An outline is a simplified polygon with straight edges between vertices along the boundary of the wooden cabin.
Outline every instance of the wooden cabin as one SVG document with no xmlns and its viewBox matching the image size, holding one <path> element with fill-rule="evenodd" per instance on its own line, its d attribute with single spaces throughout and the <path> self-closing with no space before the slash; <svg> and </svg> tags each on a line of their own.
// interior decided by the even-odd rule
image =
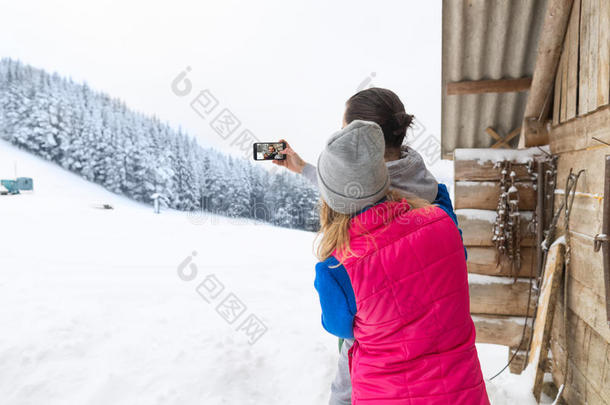
<svg viewBox="0 0 610 405">
<path fill-rule="evenodd" d="M 564 404 L 610 404 L 610 186 L 610 0 L 443 0 L 442 99 L 442 125 L 441 142 L 443 156 L 454 160 L 455 182 L 454 202 L 467 249 L 472 314 L 477 327 L 477 341 L 506 345 L 511 372 L 519 373 L 526 367 L 533 367 L 534 393 L 538 398 L 542 389 L 551 396 L 559 394 Z"/>
</svg>

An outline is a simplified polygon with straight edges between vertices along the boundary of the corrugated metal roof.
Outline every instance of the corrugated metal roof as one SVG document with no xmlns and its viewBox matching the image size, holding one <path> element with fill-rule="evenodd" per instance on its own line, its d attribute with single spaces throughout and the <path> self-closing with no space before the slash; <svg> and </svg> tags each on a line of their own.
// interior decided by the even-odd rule
<svg viewBox="0 0 610 405">
<path fill-rule="evenodd" d="M 491 146 L 495 141 L 484 131 L 490 126 L 503 136 L 521 125 L 528 92 L 454 95 L 446 96 L 446 83 L 475 80 L 513 79 L 533 76 L 539 34 L 542 27 L 546 8 L 546 0 L 443 0 L 442 33 L 442 106 L 441 139 L 443 156 L 447 157 L 456 148 L 482 148 Z M 510 143 L 516 146 L 518 137 Z"/>
</svg>

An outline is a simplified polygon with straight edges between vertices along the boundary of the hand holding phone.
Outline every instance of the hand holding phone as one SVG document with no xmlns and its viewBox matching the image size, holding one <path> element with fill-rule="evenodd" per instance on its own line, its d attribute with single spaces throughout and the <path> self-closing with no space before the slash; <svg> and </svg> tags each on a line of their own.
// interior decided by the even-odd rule
<svg viewBox="0 0 610 405">
<path fill-rule="evenodd" d="M 286 142 L 261 142 L 259 143 L 253 143 L 253 156 L 254 160 L 285 160 L 287 155 L 281 153 L 286 147 Z"/>
</svg>

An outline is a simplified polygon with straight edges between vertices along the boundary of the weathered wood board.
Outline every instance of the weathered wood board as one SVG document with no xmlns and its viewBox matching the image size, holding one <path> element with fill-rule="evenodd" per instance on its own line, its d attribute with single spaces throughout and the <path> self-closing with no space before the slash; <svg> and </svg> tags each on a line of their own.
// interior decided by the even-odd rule
<svg viewBox="0 0 610 405">
<path fill-rule="evenodd" d="M 509 369 L 512 374 L 516 374 L 518 375 L 522 373 L 526 366 L 527 362 L 527 349 L 520 349 L 516 347 L 510 347 L 508 351 L 508 355 L 507 362 L 512 358 L 512 360 L 509 366 Z"/>
<path fill-rule="evenodd" d="M 474 275 L 477 278 L 473 278 L 471 274 L 469 277 L 470 301 L 470 313 L 475 314 L 500 315 L 519 316 L 532 316 L 536 298 L 533 292 L 530 303 L 529 310 L 527 305 L 530 285 L 529 281 L 518 280 L 515 284 L 509 279 L 501 277 Z M 490 280 L 495 278 L 497 281 Z"/>
<path fill-rule="evenodd" d="M 550 144 L 551 152 L 554 154 L 596 147 L 604 147 L 603 143 L 592 139 L 595 137 L 606 143 L 610 143 L 610 105 L 606 105 L 586 115 L 574 118 L 551 128 L 550 139 Z"/>
<path fill-rule="evenodd" d="M 568 76 L 569 68 L 568 61 L 569 63 L 568 54 L 564 49 L 560 58 L 561 73 L 561 77 L 557 79 L 561 81 L 561 85 L 562 91 L 561 90 L 560 111 L 560 121 L 563 122 L 567 120 L 567 111 L 568 83 Z"/>
<path fill-rule="evenodd" d="M 487 181 L 455 181 L 455 199 L 454 203 L 456 210 L 461 208 L 496 210 L 500 194 L 500 183 Z M 530 211 L 534 210 L 536 202 L 536 194 L 532 182 L 517 182 L 516 186 L 519 192 L 519 210 Z"/>
<path fill-rule="evenodd" d="M 582 150 L 562 153 L 558 162 L 557 173 L 557 189 L 562 191 L 565 187 L 565 181 L 571 168 L 576 173 L 581 169 L 585 169 L 585 173 L 582 174 L 576 190 L 579 193 L 585 193 L 594 195 L 601 199 L 604 192 L 604 177 L 602 173 L 605 162 L 605 156 L 610 153 L 610 146 L 603 145 L 602 143 L 596 142 L 598 144 L 593 147 Z"/>
<path fill-rule="evenodd" d="M 582 283 L 570 275 L 569 277 L 568 306 L 572 310 L 595 331 L 610 342 L 610 329 L 607 322 L 605 310 L 605 297 L 597 294 L 590 288 L 587 287 Z"/>
<path fill-rule="evenodd" d="M 454 159 L 454 180 L 460 180 L 483 181 L 499 181 L 501 178 L 501 170 L 499 167 L 495 167 L 495 162 L 488 160 L 484 161 L 476 160 L 464 160 Z M 515 171 L 517 181 L 518 180 L 532 180 L 527 170 L 527 165 L 522 163 L 514 163 L 511 168 Z"/>
<path fill-rule="evenodd" d="M 604 298 L 605 292 L 604 286 L 603 259 L 602 251 L 594 252 L 592 246 L 592 240 L 579 234 L 572 233 L 570 242 L 571 246 L 571 259 L 570 276 L 575 279 L 585 287 L 589 289 L 596 295 Z"/>
<path fill-rule="evenodd" d="M 578 116 L 582 116 L 594 111 L 610 103 L 610 2 L 603 0 L 574 0 L 564 41 L 563 48 L 558 64 L 554 83 L 553 124 L 557 125 L 570 120 Z"/>
<path fill-rule="evenodd" d="M 579 42 L 579 77 L 578 114 L 582 115 L 590 111 L 589 108 L 589 98 L 588 89 L 589 73 L 591 66 L 589 55 L 590 48 L 589 47 L 591 26 L 588 21 L 590 4 L 591 0 L 582 0 L 581 3 Z"/>
<path fill-rule="evenodd" d="M 485 275 L 511 277 L 511 263 L 505 258 L 501 260 L 499 265 L 497 264 L 495 247 L 474 247 L 467 247 L 468 256 L 467 263 L 469 273 Z M 536 252 L 534 248 L 528 247 L 521 247 L 521 266 L 518 273 L 518 277 L 527 278 L 536 274 L 535 261 Z"/>
<path fill-rule="evenodd" d="M 581 111 L 584 113 L 597 109 L 597 96 L 599 61 L 599 8 L 600 0 L 582 0 L 583 3 L 587 3 L 587 12 L 581 15 L 581 27 L 583 23 L 588 25 L 588 29 L 587 48 L 585 52 L 588 62 L 587 83 L 585 89 L 587 100 L 587 110 Z"/>
<path fill-rule="evenodd" d="M 561 81 L 563 66 L 560 61 L 557 67 L 557 74 L 555 78 L 554 87 L 554 97 L 552 117 L 552 122 L 554 126 L 560 124 L 561 104 L 562 90 L 562 81 Z"/>
<path fill-rule="evenodd" d="M 577 234 L 571 234 L 571 261 L 568 284 L 568 308 L 591 329 L 601 336 L 610 343 L 610 329 L 606 321 L 605 304 L 605 297 L 601 294 L 603 274 L 601 270 L 601 258 L 593 251 L 591 241 Z M 561 303 L 564 298 L 559 298 L 556 302 Z M 563 286 L 559 291 L 563 297 Z"/>
<path fill-rule="evenodd" d="M 447 95 L 479 94 L 486 93 L 522 92 L 528 90 L 531 84 L 532 78 L 530 77 L 523 77 L 525 78 L 511 79 L 489 80 L 450 82 L 446 84 L 446 89 Z"/>
<path fill-rule="evenodd" d="M 603 201 L 602 197 L 587 195 L 576 195 L 574 201 L 570 215 L 570 228 L 575 232 L 592 237 L 601 231 L 601 226 L 603 217 L 603 213 L 601 209 Z M 559 207 L 564 197 L 563 189 L 559 189 L 555 191 L 555 205 L 556 211 Z M 564 213 L 562 211 L 560 218 L 560 225 L 563 224 Z"/>
<path fill-rule="evenodd" d="M 603 399 L 610 400 L 610 346 L 603 336 L 598 334 L 572 310 L 568 310 L 568 340 L 564 334 L 563 304 L 561 295 L 555 306 L 550 347 L 552 354 L 551 358 L 553 379 L 560 384 L 564 381 L 566 361 L 566 353 L 569 353 L 569 369 L 566 389 L 563 396 L 569 403 L 582 404 L 587 403 L 604 404 Z"/>
<path fill-rule="evenodd" d="M 513 347 L 519 346 L 523 335 L 524 325 L 525 327 L 525 333 L 524 342 L 527 344 L 531 331 L 530 325 L 525 325 L 527 318 L 521 317 L 482 315 L 474 315 L 472 316 L 476 330 L 476 343 L 484 343 L 495 344 Z"/>
<path fill-rule="evenodd" d="M 545 267 L 543 279 L 538 302 L 528 363 L 532 363 L 535 371 L 535 375 L 533 391 L 535 397 L 539 402 L 542 386 L 543 378 L 545 373 L 544 364 L 547 358 L 549 349 L 551 328 L 553 322 L 554 310 L 563 270 L 565 245 L 561 244 L 554 244 L 549 250 Z"/>
<path fill-rule="evenodd" d="M 564 47 L 564 52 L 567 56 L 567 89 L 565 89 L 566 95 L 566 119 L 571 119 L 577 115 L 578 72 L 579 67 L 578 63 L 579 41 L 580 0 L 575 0 L 572 8 L 571 13 L 566 40 Z"/>
<path fill-rule="evenodd" d="M 462 237 L 465 246 L 493 246 L 492 235 L 493 237 L 493 225 L 497 215 L 495 211 L 489 210 L 463 209 L 455 210 L 458 220 L 459 226 L 462 231 Z M 535 236 L 528 229 L 533 217 L 532 211 L 521 211 L 520 231 L 522 236 L 522 246 L 535 246 Z"/>
<path fill-rule="evenodd" d="M 542 113 L 545 117 L 544 110 L 550 105 L 549 98 L 555 77 L 565 35 L 568 24 L 573 0 L 567 0 L 559 1 L 551 0 L 545 7 L 544 21 L 537 44 L 537 51 L 532 83 L 523 115 L 524 119 L 532 117 L 539 117 Z M 529 134 L 524 131 L 519 143 L 520 147 L 525 146 L 543 145 L 548 144 L 548 135 L 544 132 L 542 137 L 535 134 Z"/>
<path fill-rule="evenodd" d="M 602 106 L 610 103 L 610 2 L 605 0 L 601 0 L 599 4 L 600 5 L 599 16 L 599 60 L 598 67 L 597 90 L 597 105 Z"/>
</svg>

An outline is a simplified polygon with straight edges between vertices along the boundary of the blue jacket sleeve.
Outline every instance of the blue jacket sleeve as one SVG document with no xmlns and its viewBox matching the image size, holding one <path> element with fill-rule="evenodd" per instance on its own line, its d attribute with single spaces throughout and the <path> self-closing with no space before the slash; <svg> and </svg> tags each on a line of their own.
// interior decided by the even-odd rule
<svg viewBox="0 0 610 405">
<path fill-rule="evenodd" d="M 461 237 L 462 235 L 462 231 L 459 227 L 457 217 L 453 209 L 452 202 L 449 195 L 446 185 L 439 183 L 438 186 L 438 190 L 436 198 L 433 204 L 444 210 L 457 226 Z M 465 255 L 467 259 L 467 251 L 465 247 L 464 248 Z"/>
<path fill-rule="evenodd" d="M 314 285 L 319 295 L 320 303 L 322 311 L 322 324 L 325 330 L 332 334 L 341 338 L 353 338 L 353 321 L 357 310 L 354 292 L 348 275 L 343 265 L 339 264 L 336 258 L 332 257 L 316 265 L 316 276 Z"/>
</svg>

